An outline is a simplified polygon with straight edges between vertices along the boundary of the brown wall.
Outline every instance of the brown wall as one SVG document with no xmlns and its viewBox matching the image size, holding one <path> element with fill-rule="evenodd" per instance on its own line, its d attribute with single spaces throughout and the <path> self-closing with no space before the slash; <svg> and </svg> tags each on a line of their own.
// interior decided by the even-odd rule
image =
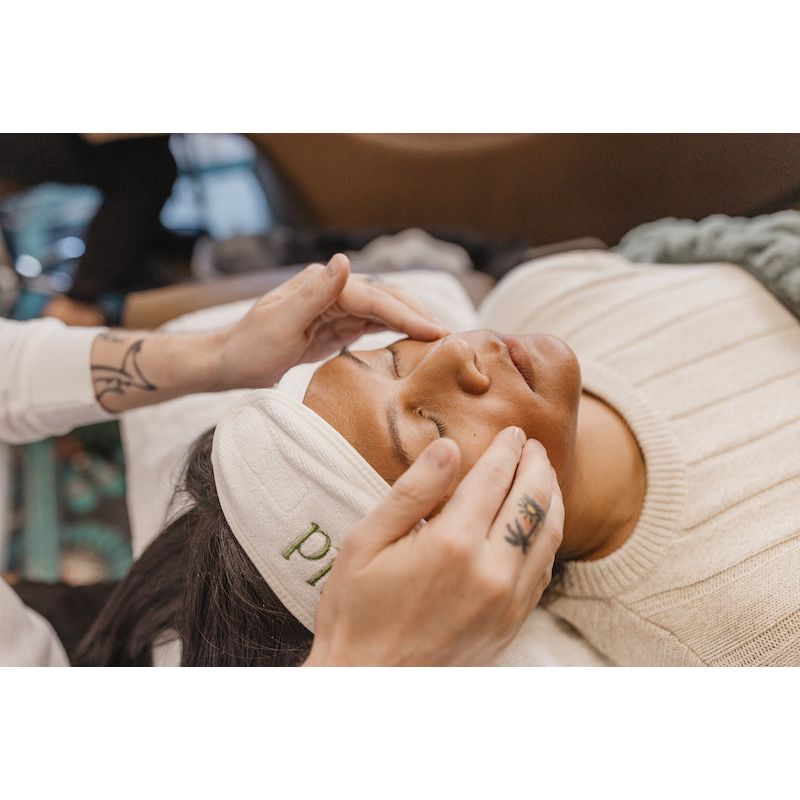
<svg viewBox="0 0 800 800">
<path fill-rule="evenodd" d="M 699 218 L 712 213 L 743 214 L 762 212 L 800 187 L 800 136 L 791 134 L 249 134 L 283 180 L 294 190 L 304 213 L 290 208 L 284 215 L 288 222 L 306 221 L 333 227 L 359 228 L 420 226 L 464 228 L 494 234 L 525 234 L 534 245 L 582 236 L 599 236 L 611 245 L 636 224 L 666 216 Z"/>
</svg>

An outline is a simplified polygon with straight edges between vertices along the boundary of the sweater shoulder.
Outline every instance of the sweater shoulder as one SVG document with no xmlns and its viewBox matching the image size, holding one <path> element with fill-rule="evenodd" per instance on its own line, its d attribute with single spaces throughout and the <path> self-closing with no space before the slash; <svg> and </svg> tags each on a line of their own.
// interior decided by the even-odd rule
<svg viewBox="0 0 800 800">
<path fill-rule="evenodd" d="M 743 291 L 747 288 L 764 291 L 756 281 L 736 266 L 727 264 L 683 265 L 661 265 L 633 263 L 621 256 L 607 251 L 574 251 L 528 262 L 517 267 L 505 276 L 483 302 L 479 311 L 479 318 L 482 326 L 503 331 L 549 333 L 566 339 L 582 321 L 593 315 L 615 310 L 649 295 L 657 296 L 667 289 L 671 291 L 703 281 L 730 287 L 727 291 Z"/>
</svg>

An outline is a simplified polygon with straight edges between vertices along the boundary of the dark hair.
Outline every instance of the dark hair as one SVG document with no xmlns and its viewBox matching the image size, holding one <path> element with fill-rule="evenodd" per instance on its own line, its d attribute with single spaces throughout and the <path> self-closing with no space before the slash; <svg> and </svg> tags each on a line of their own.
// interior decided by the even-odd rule
<svg viewBox="0 0 800 800">
<path fill-rule="evenodd" d="M 198 439 L 188 458 L 182 490 L 191 502 L 190 509 L 171 522 L 151 543 L 118 586 L 81 643 L 76 660 L 79 665 L 127 666 L 152 665 L 152 643 L 173 635 L 181 642 L 181 664 L 185 666 L 293 666 L 302 662 L 310 651 L 313 635 L 286 610 L 241 548 L 224 516 L 217 495 L 211 459 L 213 428 Z"/>
</svg>

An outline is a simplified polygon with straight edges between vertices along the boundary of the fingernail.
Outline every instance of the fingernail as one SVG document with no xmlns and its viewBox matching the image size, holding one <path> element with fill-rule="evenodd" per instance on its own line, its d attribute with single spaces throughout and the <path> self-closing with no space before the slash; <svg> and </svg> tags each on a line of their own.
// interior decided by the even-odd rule
<svg viewBox="0 0 800 800">
<path fill-rule="evenodd" d="M 524 431 L 520 427 L 512 426 L 506 430 L 506 435 L 513 439 L 513 440 L 517 445 L 522 446 L 524 445 L 526 438 Z"/>
<path fill-rule="evenodd" d="M 435 441 L 423 452 L 422 457 L 424 462 L 438 469 L 444 468 L 448 465 L 450 458 L 450 448 L 441 441 Z"/>
<path fill-rule="evenodd" d="M 337 254 L 330 259 L 325 269 L 325 275 L 329 278 L 335 278 L 341 271 L 343 264 L 342 259 L 339 258 Z"/>
</svg>

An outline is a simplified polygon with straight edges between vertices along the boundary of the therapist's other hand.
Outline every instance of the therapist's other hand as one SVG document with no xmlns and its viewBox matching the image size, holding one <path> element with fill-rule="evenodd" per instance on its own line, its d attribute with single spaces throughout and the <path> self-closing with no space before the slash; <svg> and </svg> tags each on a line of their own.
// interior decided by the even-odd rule
<svg viewBox="0 0 800 800">
<path fill-rule="evenodd" d="M 435 440 L 395 484 L 386 499 L 349 533 L 326 582 L 317 615 L 314 644 L 305 665 L 464 665 L 489 663 L 513 638 L 550 581 L 554 559 L 563 535 L 564 507 L 556 476 L 540 443 L 525 438 L 521 429 L 511 428 L 501 432 L 455 490 L 441 512 L 428 523 L 414 527 L 440 504 L 450 490 L 458 472 L 460 453 L 454 442 L 444 439 Z"/>
<path fill-rule="evenodd" d="M 365 333 L 389 328 L 420 340 L 431 341 L 450 332 L 429 317 L 420 304 L 399 289 L 350 274 L 349 261 L 343 254 L 335 254 L 327 265 L 313 264 L 260 299 L 240 322 L 221 334 L 220 388 L 258 388 L 273 385 L 289 369 L 299 363 L 316 361 L 331 355 Z"/>
</svg>

